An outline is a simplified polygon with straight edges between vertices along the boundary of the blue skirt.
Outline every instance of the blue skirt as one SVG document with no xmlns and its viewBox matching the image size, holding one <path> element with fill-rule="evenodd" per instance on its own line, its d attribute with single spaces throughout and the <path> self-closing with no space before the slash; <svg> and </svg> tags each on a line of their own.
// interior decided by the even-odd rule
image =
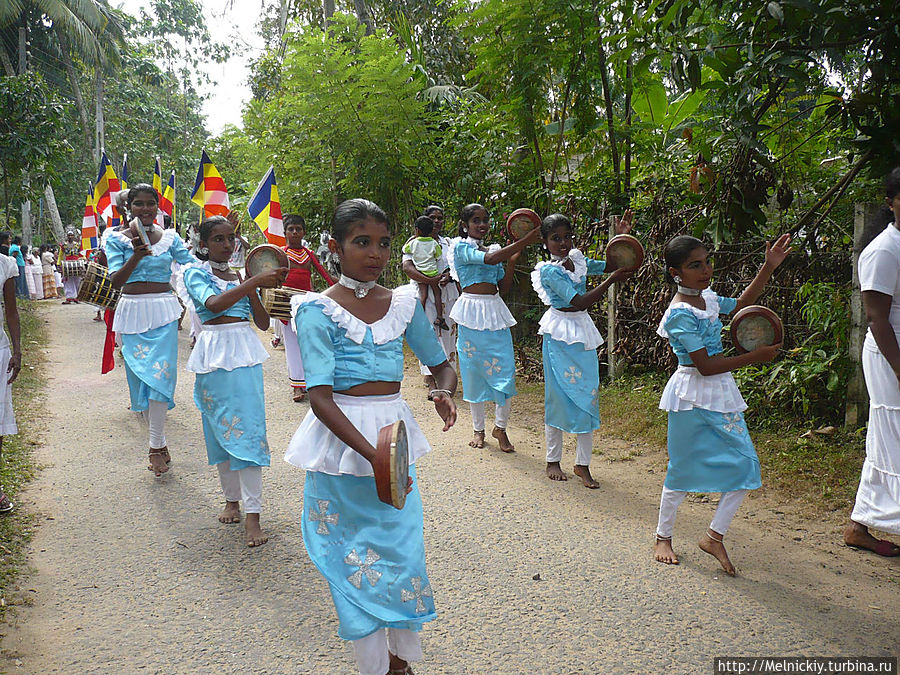
<svg viewBox="0 0 900 675">
<path fill-rule="evenodd" d="M 673 490 L 695 492 L 721 492 L 758 489 L 761 485 L 760 464 L 741 412 L 725 413 L 715 412 L 699 408 L 668 413 L 668 447 L 669 461 L 664 486 Z"/>
<path fill-rule="evenodd" d="M 463 400 L 473 403 L 493 401 L 502 406 L 509 399 L 516 395 L 515 378 L 515 362 L 511 334 L 508 328 L 497 330 L 476 330 L 459 324 L 458 329 L 457 352 L 463 387 Z"/>
<path fill-rule="evenodd" d="M 177 377 L 177 355 L 178 351 L 177 328 L 177 320 L 159 327 L 137 334 L 121 333 L 123 355 L 133 411 L 143 411 L 147 409 L 149 400 L 167 402 L 169 410 L 174 407 L 174 393 Z"/>
<path fill-rule="evenodd" d="M 306 474 L 301 522 L 304 543 L 312 561 L 328 582 L 339 619 L 339 637 L 349 640 L 360 639 L 381 628 L 397 628 L 419 631 L 423 624 L 436 618 L 433 597 L 425 566 L 422 504 L 413 466 L 409 466 L 414 485 L 401 511 L 378 500 L 374 478 L 342 474 L 337 476 L 308 470 Z"/>
<path fill-rule="evenodd" d="M 596 349 L 586 349 L 582 343 L 567 344 L 544 334 L 542 347 L 545 388 L 545 424 L 570 433 L 588 433 L 600 427 L 598 399 L 599 377 L 599 365 Z"/>
<path fill-rule="evenodd" d="M 270 466 L 270 453 L 266 435 L 266 419 L 264 399 L 262 365 L 257 364 L 228 370 L 218 369 L 208 373 L 198 373 L 195 380 L 194 401 L 201 413 L 209 465 L 213 465 L 229 461 L 231 470 L 238 470 L 250 466 Z"/>
</svg>

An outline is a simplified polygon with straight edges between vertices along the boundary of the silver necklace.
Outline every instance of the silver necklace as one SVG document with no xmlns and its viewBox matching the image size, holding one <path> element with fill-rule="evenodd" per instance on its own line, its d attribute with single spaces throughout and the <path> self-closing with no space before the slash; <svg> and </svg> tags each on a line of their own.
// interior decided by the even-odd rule
<svg viewBox="0 0 900 675">
<path fill-rule="evenodd" d="M 353 279 L 341 273 L 338 283 L 343 286 L 354 291 L 354 295 L 358 298 L 362 299 L 367 295 L 372 288 L 376 285 L 376 281 L 372 281 L 364 282 Z"/>
<path fill-rule="evenodd" d="M 677 292 L 685 296 L 701 296 L 701 290 L 692 288 L 685 287 L 679 284 L 677 287 Z"/>
<path fill-rule="evenodd" d="M 218 262 L 209 260 L 209 263 L 212 269 L 222 272 L 226 272 L 230 271 L 230 266 L 228 262 Z"/>
</svg>

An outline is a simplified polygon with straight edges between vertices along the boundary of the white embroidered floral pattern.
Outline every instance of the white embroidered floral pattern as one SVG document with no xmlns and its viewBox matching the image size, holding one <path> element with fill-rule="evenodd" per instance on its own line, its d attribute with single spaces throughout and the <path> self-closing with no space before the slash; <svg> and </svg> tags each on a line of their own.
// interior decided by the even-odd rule
<svg viewBox="0 0 900 675">
<path fill-rule="evenodd" d="M 570 384 L 576 384 L 578 379 L 582 378 L 582 372 L 574 366 L 570 366 L 564 374 L 564 379 L 568 380 Z"/>
<path fill-rule="evenodd" d="M 734 432 L 740 435 L 745 432 L 745 427 L 741 418 L 741 413 L 722 413 L 726 423 L 723 428 L 728 432 Z"/>
<path fill-rule="evenodd" d="M 318 522 L 316 533 L 322 535 L 327 535 L 331 533 L 328 528 L 328 524 L 337 525 L 339 517 L 338 513 L 327 514 L 330 503 L 330 500 L 319 499 L 315 501 L 319 510 L 315 513 L 312 508 L 309 511 L 309 522 Z"/>
<path fill-rule="evenodd" d="M 462 349 L 462 351 L 466 356 L 468 358 L 472 358 L 476 350 L 476 346 L 472 345 L 470 341 L 466 340 Z"/>
<path fill-rule="evenodd" d="M 134 358 L 142 360 L 148 356 L 150 352 L 149 346 L 143 343 L 139 343 L 134 347 L 133 354 Z"/>
<path fill-rule="evenodd" d="M 401 602 L 407 602 L 415 600 L 416 604 L 415 611 L 418 614 L 424 614 L 427 610 L 423 597 L 434 597 L 429 583 L 423 587 L 421 577 L 412 577 L 410 580 L 413 590 L 401 589 Z"/>
<path fill-rule="evenodd" d="M 211 393 L 206 389 L 201 390 L 201 399 L 203 407 L 208 411 L 206 412 L 212 412 L 215 400 Z"/>
<path fill-rule="evenodd" d="M 160 362 L 158 361 L 153 364 L 153 368 L 156 372 L 154 374 L 154 378 L 159 379 L 157 380 L 166 379 L 167 380 L 171 378 L 169 371 L 170 364 L 166 361 Z"/>
<path fill-rule="evenodd" d="M 370 548 L 367 549 L 365 560 L 361 559 L 354 548 L 345 558 L 344 562 L 349 565 L 359 567 L 359 569 L 347 578 L 350 583 L 358 589 L 361 589 L 363 576 L 365 576 L 370 585 L 374 587 L 383 574 L 370 568 L 381 558 L 375 551 Z"/>
<path fill-rule="evenodd" d="M 223 436 L 225 440 L 230 440 L 233 434 L 234 439 L 237 440 L 244 434 L 243 430 L 238 429 L 237 425 L 241 422 L 241 418 L 233 415 L 230 423 L 227 418 L 223 417 L 220 422 L 225 429 Z"/>
<path fill-rule="evenodd" d="M 490 378 L 494 373 L 498 373 L 502 370 L 502 366 L 499 364 L 499 360 L 496 358 L 494 358 L 489 361 L 485 360 L 483 364 L 486 368 L 486 373 Z"/>
</svg>

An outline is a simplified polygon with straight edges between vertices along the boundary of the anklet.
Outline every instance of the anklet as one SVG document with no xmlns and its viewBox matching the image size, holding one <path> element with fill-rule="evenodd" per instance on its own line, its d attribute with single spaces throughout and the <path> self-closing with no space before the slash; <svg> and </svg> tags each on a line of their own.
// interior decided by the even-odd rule
<svg viewBox="0 0 900 675">
<path fill-rule="evenodd" d="M 657 542 L 661 541 L 670 542 L 672 541 L 672 536 L 664 537 L 657 534 L 656 533 L 656 538 Z"/>
<path fill-rule="evenodd" d="M 723 543 L 724 537 L 724 535 L 720 538 L 717 539 L 713 534 L 717 534 L 709 528 L 708 528 L 706 533 L 709 538 L 714 541 L 718 543 Z"/>
<path fill-rule="evenodd" d="M 429 393 L 429 400 L 433 400 L 435 395 L 440 394 L 446 394 L 447 397 L 452 398 L 454 394 L 450 391 L 445 389 L 432 389 Z"/>
</svg>

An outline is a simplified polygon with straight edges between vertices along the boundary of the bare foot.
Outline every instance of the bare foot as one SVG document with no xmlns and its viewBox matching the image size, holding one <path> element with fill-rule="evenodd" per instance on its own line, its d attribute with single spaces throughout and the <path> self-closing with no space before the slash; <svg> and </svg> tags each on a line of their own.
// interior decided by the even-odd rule
<svg viewBox="0 0 900 675">
<path fill-rule="evenodd" d="M 293 388 L 293 402 L 303 402 L 306 397 L 306 391 L 300 388 Z"/>
<path fill-rule="evenodd" d="M 475 431 L 473 439 L 469 442 L 469 446 L 476 448 L 483 448 L 485 441 L 485 431 L 483 430 L 481 431 Z"/>
<path fill-rule="evenodd" d="M 598 489 L 601 485 L 592 477 L 588 466 L 580 465 L 574 465 L 573 472 L 581 478 L 585 487 L 592 489 Z"/>
<path fill-rule="evenodd" d="M 150 449 L 148 455 L 149 463 L 148 470 L 154 472 L 157 477 L 169 470 L 169 468 L 166 462 L 167 448 L 162 448 L 160 449 Z"/>
<path fill-rule="evenodd" d="M 549 478 L 554 481 L 567 481 L 568 479 L 567 475 L 562 470 L 559 462 L 548 462 L 546 468 L 546 473 Z"/>
<path fill-rule="evenodd" d="M 163 454 L 163 456 L 162 454 L 164 460 L 167 465 L 170 465 L 172 461 L 171 456 L 169 452 L 167 447 L 166 447 L 162 449 L 161 450 Z"/>
<path fill-rule="evenodd" d="M 500 448 L 504 453 L 511 453 L 515 451 L 514 445 L 510 442 L 505 429 L 501 428 L 495 426 L 492 432 L 492 437 L 498 440 Z"/>
<path fill-rule="evenodd" d="M 432 375 L 424 375 L 424 384 L 425 388 L 431 390 L 436 388 L 436 381 Z"/>
<path fill-rule="evenodd" d="M 654 556 L 656 561 L 677 566 L 680 562 L 672 547 L 671 537 L 665 538 L 657 536 L 654 548 Z"/>
<path fill-rule="evenodd" d="M 389 652 L 389 670 L 387 675 L 412 675 L 412 671 L 409 667 L 408 662 Z"/>
<path fill-rule="evenodd" d="M 239 502 L 234 502 L 226 501 L 226 504 L 223 510 L 218 517 L 219 522 L 226 524 L 232 524 L 239 523 L 241 518 Z"/>
<path fill-rule="evenodd" d="M 260 513 L 247 513 L 246 518 L 245 526 L 246 542 L 248 547 L 257 547 L 265 544 L 268 540 L 268 536 L 263 533 L 260 527 Z"/>
<path fill-rule="evenodd" d="M 843 534 L 844 542 L 848 546 L 872 551 L 879 555 L 889 557 L 894 557 L 900 554 L 900 547 L 887 540 L 879 540 L 870 533 L 867 527 L 852 520 L 845 529 Z"/>
<path fill-rule="evenodd" d="M 723 536 L 708 529 L 704 536 L 698 543 L 699 548 L 717 559 L 725 573 L 732 577 L 736 576 L 736 571 L 728 556 L 722 540 Z"/>
</svg>

